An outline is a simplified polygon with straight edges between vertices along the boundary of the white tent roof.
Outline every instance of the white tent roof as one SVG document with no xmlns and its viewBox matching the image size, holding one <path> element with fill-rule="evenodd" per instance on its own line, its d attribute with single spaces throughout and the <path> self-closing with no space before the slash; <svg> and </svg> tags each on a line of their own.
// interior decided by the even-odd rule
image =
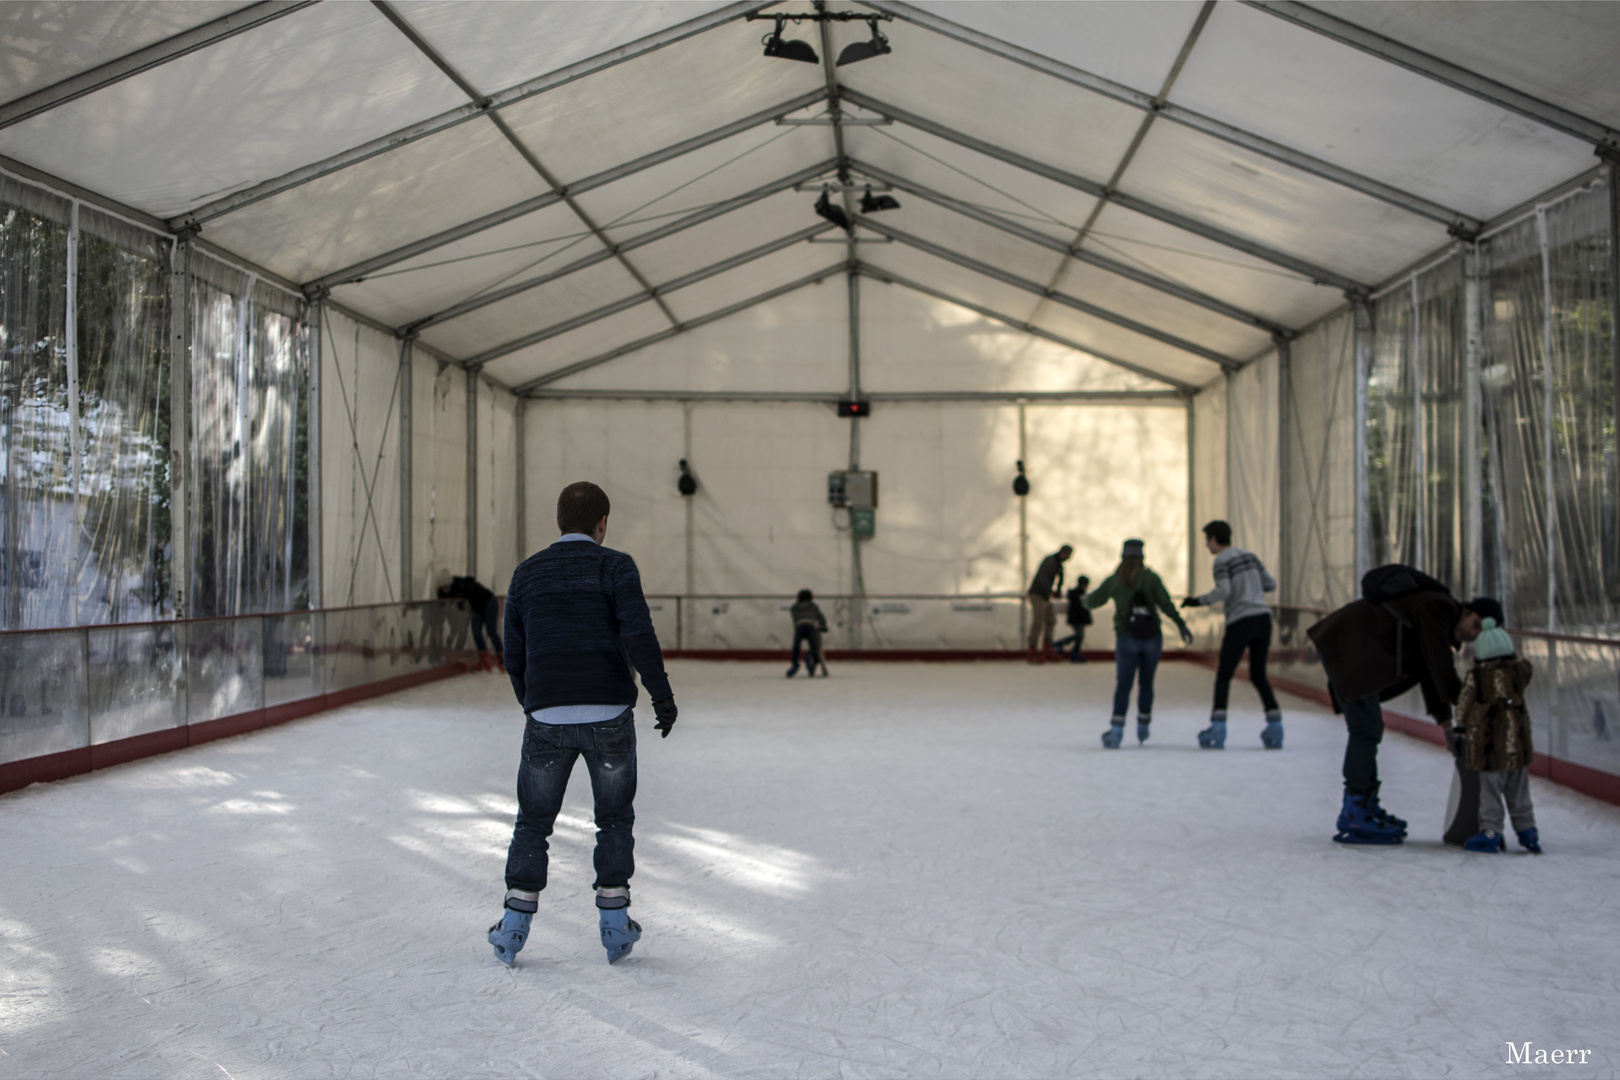
<svg viewBox="0 0 1620 1080">
<path fill-rule="evenodd" d="M 760 55 L 765 23 L 747 13 L 810 13 L 810 4 L 450 2 L 270 3 L 10 3 L 0 6 L 6 61 L 0 72 L 0 163 L 78 185 L 175 232 L 197 225 L 205 242 L 421 341 L 509 386 L 590 386 L 595 361 L 790 297 L 849 267 L 1131 370 L 1122 386 L 1197 386 L 1440 248 L 1595 167 L 1594 146 L 1620 147 L 1620 89 L 1611 72 L 1620 43 L 1620 3 L 852 3 L 828 8 L 883 15 L 893 54 L 838 68 L 825 61 L 870 32 L 864 21 L 788 24 L 825 62 L 805 64 Z M 891 188 L 902 209 L 861 217 L 853 245 L 811 209 L 820 182 L 835 180 L 841 163 L 855 183 Z M 1094 369 L 1080 366 L 1076 385 L 1096 384 Z"/>
</svg>

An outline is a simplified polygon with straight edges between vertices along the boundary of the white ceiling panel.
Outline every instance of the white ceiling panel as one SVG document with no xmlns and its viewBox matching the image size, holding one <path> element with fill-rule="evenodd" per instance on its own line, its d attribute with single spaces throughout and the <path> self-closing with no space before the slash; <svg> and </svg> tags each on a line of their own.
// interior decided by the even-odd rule
<svg viewBox="0 0 1620 1080">
<path fill-rule="evenodd" d="M 595 310 L 643 291 L 617 260 L 608 260 L 544 285 L 424 330 L 421 339 L 459 359 L 465 359 Z M 616 316 L 599 321 L 598 325 L 612 321 Z"/>
<path fill-rule="evenodd" d="M 843 277 L 836 277 L 746 309 L 551 384 L 556 389 L 770 392 L 776 391 L 842 393 L 847 389 L 847 301 Z"/>
<path fill-rule="evenodd" d="M 1500 0 L 1487 4 L 1442 0 L 1414 3 L 1383 0 L 1317 0 L 1312 6 L 1561 107 L 1616 128 L 1620 126 L 1620 82 L 1615 73 L 1616 44 L 1620 42 L 1620 3 L 1558 0 Z"/>
<path fill-rule="evenodd" d="M 1212 361 L 1083 313 L 1054 304 L 1046 304 L 1042 308 L 1034 324 L 1074 342 L 1083 348 L 1090 348 L 1172 379 L 1193 385 L 1201 385 L 1220 370 L 1219 365 Z"/>
<path fill-rule="evenodd" d="M 205 237 L 294 280 L 307 281 L 546 192 L 545 185 L 491 123 L 475 122 L 461 125 L 231 213 L 204 226 Z"/>
<path fill-rule="evenodd" d="M 1424 77 L 1241 3 L 1219 5 L 1171 94 L 1172 101 L 1482 219 L 1497 214 L 1590 166 L 1591 147 Z M 1487 12 L 1494 4 L 1469 4 L 1467 12 Z M 1607 41 L 1611 58 L 1620 38 Z"/>
<path fill-rule="evenodd" d="M 577 196 L 580 204 L 616 242 L 642 234 L 682 216 L 774 182 L 835 157 L 830 134 L 825 129 L 766 125 Z"/>
<path fill-rule="evenodd" d="M 465 103 L 465 95 L 370 4 L 338 3 L 304 9 L 187 55 L 0 132 L 0 151 L 158 216 L 170 217 L 201 203 L 347 149 Z"/>
<path fill-rule="evenodd" d="M 811 226 L 826 223 L 811 209 L 815 196 L 801 193 L 785 192 L 635 250 L 626 255 L 650 282 L 660 286 L 686 274 L 698 271 Z"/>
<path fill-rule="evenodd" d="M 893 273 L 961 301 L 977 305 L 1019 323 L 1025 322 L 1036 298 L 1028 292 L 899 244 L 863 248 L 861 260 L 879 270 Z"/>
<path fill-rule="evenodd" d="M 75 0 L 14 0 L 0 5 L 0 102 L 12 101 L 251 5 L 247 0 L 152 0 L 139 4 L 86 3 Z"/>
<path fill-rule="evenodd" d="M 564 182 L 576 180 L 683 141 L 824 86 L 820 67 L 765 58 L 760 54 L 760 25 L 736 22 L 571 83 L 552 92 L 502 110 L 502 115 L 543 163 Z"/>
<path fill-rule="evenodd" d="M 1021 3 L 1004 0 L 923 0 L 915 5 L 932 13 L 983 33 L 1149 94 L 1157 94 L 1197 16 L 1201 4 L 1194 0 L 1165 0 L 1147 4 L 1136 0 L 1093 0 L 1083 3 Z"/>
<path fill-rule="evenodd" d="M 394 266 L 358 283 L 340 286 L 332 292 L 340 302 L 396 327 L 424 317 L 503 286 L 536 277 L 603 250 L 601 243 L 585 229 L 575 214 L 563 204 L 555 204 L 496 229 L 480 233 Z"/>
<path fill-rule="evenodd" d="M 1270 345 L 1270 334 L 1255 326 L 1219 315 L 1201 307 L 1086 263 L 1070 260 L 1057 283 L 1058 291 L 1239 359 L 1244 359 Z"/>
<path fill-rule="evenodd" d="M 1186 128 L 1160 123 L 1151 130 L 1120 186 L 1121 191 L 1371 285 L 1448 241 L 1444 226 L 1335 184 L 1320 180 Z"/>
<path fill-rule="evenodd" d="M 1087 247 L 1287 325 L 1302 326 L 1345 301 L 1340 291 L 1315 284 L 1299 275 L 1159 221 L 1112 205 L 1105 207 L 1087 241 Z"/>
<path fill-rule="evenodd" d="M 906 288 L 862 278 L 861 283 L 861 356 L 863 389 L 873 392 L 943 391 L 1018 391 L 1045 392 L 1075 390 L 1166 389 L 1165 385 L 1067 347 L 1032 336 L 962 308 Z M 926 351 L 915 348 L 918 340 L 929 342 Z"/>
<path fill-rule="evenodd" d="M 396 8 L 439 53 L 480 91 L 489 95 L 599 55 L 725 6 L 708 0 L 673 2 L 606 4 L 589 0 L 514 3 L 504 0 L 397 0 Z"/>
<path fill-rule="evenodd" d="M 897 23 L 885 27 L 895 52 L 838 70 L 840 82 L 849 88 L 949 128 L 1102 182 L 1112 173 L 1144 118 L 1140 111 L 909 24 Z M 836 27 L 834 35 L 843 42 L 865 37 L 865 27 Z"/>
<path fill-rule="evenodd" d="M 1061 254 L 921 199 L 902 197 L 902 208 L 870 215 L 873 222 L 1029 280 L 1041 287 L 1047 286 L 1064 260 Z"/>
<path fill-rule="evenodd" d="M 670 323 L 655 304 L 648 300 L 609 319 L 574 330 L 495 360 L 485 369 L 494 379 L 514 387 L 526 381 L 574 362 L 594 357 L 622 346 L 670 329 Z"/>
<path fill-rule="evenodd" d="M 846 146 L 852 158 L 905 178 L 929 190 L 974 205 L 1068 242 L 1076 236 L 1097 202 L 1093 196 L 901 124 L 886 127 L 856 128 L 846 133 Z"/>
<path fill-rule="evenodd" d="M 664 298 L 678 319 L 683 322 L 709 314 L 817 272 L 844 261 L 844 247 L 837 245 L 801 243 L 668 294 Z"/>
</svg>

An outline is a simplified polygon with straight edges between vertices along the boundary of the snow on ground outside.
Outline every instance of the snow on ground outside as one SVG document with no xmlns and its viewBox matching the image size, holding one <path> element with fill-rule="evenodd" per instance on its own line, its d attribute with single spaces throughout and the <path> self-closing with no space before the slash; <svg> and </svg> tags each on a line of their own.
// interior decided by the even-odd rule
<svg viewBox="0 0 1620 1080">
<path fill-rule="evenodd" d="M 1286 750 L 1261 751 L 1253 690 L 1239 683 L 1228 750 L 1198 751 L 1211 673 L 1196 666 L 1165 664 L 1154 736 L 1145 749 L 1101 750 L 1111 667 L 841 663 L 828 680 L 786 682 L 774 664 L 674 662 L 671 670 L 683 716 L 670 740 L 659 740 L 643 716 L 635 912 L 646 933 L 631 959 L 609 968 L 597 941 L 591 896 L 588 782 L 577 767 L 535 933 L 513 971 L 496 963 L 482 935 L 498 913 L 521 724 L 502 677 L 462 677 L 287 726 L 0 797 L 0 1077 L 641 1076 L 1615 1076 L 1620 1054 L 1616 1031 L 1620 811 L 1535 780 L 1546 855 L 1469 856 L 1438 842 L 1451 763 L 1437 748 L 1392 735 L 1382 751 L 1386 804 L 1414 822 L 1405 848 L 1356 850 L 1331 844 L 1343 724 L 1290 698 Z M 1590 1065 L 1530 1070 L 1505 1065 L 1506 1041 L 1591 1050 Z"/>
</svg>

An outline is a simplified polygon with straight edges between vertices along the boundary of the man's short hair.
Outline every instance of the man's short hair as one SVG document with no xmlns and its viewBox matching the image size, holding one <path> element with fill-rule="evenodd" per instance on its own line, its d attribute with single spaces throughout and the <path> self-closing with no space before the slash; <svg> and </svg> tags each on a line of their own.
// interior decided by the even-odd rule
<svg viewBox="0 0 1620 1080">
<path fill-rule="evenodd" d="M 610 513 L 610 502 L 603 489 L 591 482 L 582 481 L 567 485 L 559 495 L 557 507 L 557 525 L 563 533 L 591 534 L 599 522 Z"/>
<path fill-rule="evenodd" d="M 1228 522 L 1221 520 L 1215 520 L 1206 524 L 1202 530 L 1205 536 L 1224 546 L 1229 546 L 1232 541 L 1232 528 Z"/>
</svg>

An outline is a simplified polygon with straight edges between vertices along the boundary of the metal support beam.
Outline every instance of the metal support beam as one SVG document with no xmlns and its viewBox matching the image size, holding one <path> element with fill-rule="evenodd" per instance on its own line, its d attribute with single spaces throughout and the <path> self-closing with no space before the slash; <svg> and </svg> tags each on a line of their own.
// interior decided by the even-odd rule
<svg viewBox="0 0 1620 1080">
<path fill-rule="evenodd" d="M 514 485 L 515 547 L 517 563 L 521 563 L 528 557 L 527 540 L 527 444 L 528 400 L 523 398 L 517 398 L 514 405 Z"/>
<path fill-rule="evenodd" d="M 971 311 L 984 317 L 1004 324 L 1036 337 L 1052 342 L 1161 383 L 1167 384 L 1185 392 L 1194 392 L 1197 388 L 1191 384 L 1077 343 L 1069 339 L 985 307 L 867 264 L 863 263 L 859 269 L 864 276 L 900 286 Z"/>
<path fill-rule="evenodd" d="M 1321 178 L 1455 229 L 1479 231 L 1478 219 L 1245 130 L 1166 101 L 1158 102 L 1150 95 L 973 30 L 906 3 L 871 0 L 867 5 L 929 30 L 1062 81 L 1250 151 L 1304 173 Z"/>
<path fill-rule="evenodd" d="M 1189 395 L 1178 390 L 1078 390 L 1074 391 L 940 391 L 866 392 L 863 399 L 879 404 L 894 405 L 926 403 L 964 403 L 1054 405 L 1159 405 L 1179 407 Z M 523 400 L 619 400 L 736 403 L 804 403 L 833 408 L 845 397 L 843 391 L 759 391 L 615 390 L 541 389 L 529 391 Z"/>
<path fill-rule="evenodd" d="M 1620 131 L 1354 24 L 1303 3 L 1286 0 L 1244 0 L 1251 6 L 1499 107 L 1599 147 L 1620 150 Z"/>
<path fill-rule="evenodd" d="M 1269 334 L 1296 335 L 1295 330 L 1176 282 L 1086 249 L 1074 249 L 1064 241 L 966 202 L 932 190 L 875 166 L 853 159 L 849 162 L 855 172 L 881 182 L 896 190 L 902 191 L 1035 244 L 1071 257 L 1155 290 L 1262 330 Z"/>
<path fill-rule="evenodd" d="M 835 165 L 829 160 L 699 211 L 586 256 L 555 270 L 481 294 L 401 327 L 399 333 L 416 332 L 512 297 L 598 264 L 620 254 L 654 242 L 740 209 L 785 190 L 790 190 L 805 179 L 819 175 Z"/>
<path fill-rule="evenodd" d="M 1195 568 L 1199 527 L 1197 520 L 1199 508 L 1196 489 L 1196 418 L 1195 395 L 1182 395 L 1185 411 L 1185 438 L 1188 530 L 1187 539 L 1187 572 L 1186 585 L 1187 595 L 1197 595 Z"/>
<path fill-rule="evenodd" d="M 480 353 L 463 361 L 469 370 L 474 370 L 493 360 L 588 324 L 614 315 L 648 301 L 764 257 L 834 228 L 831 223 L 822 222 L 789 235 L 674 279 L 662 285 L 655 286 Z"/>
<path fill-rule="evenodd" d="M 466 375 L 466 459 L 465 486 L 467 566 L 466 575 L 476 577 L 478 573 L 479 516 L 478 419 L 479 376 L 475 370 L 467 370 Z"/>
<path fill-rule="evenodd" d="M 625 163 L 402 246 L 303 284 L 306 295 L 316 295 L 339 285 L 356 282 L 377 271 L 561 202 L 567 195 L 577 195 L 649 169 L 821 101 L 825 93 L 818 89 L 749 116 Z"/>
<path fill-rule="evenodd" d="M 1488 284 L 1478 243 L 1464 245 L 1464 390 L 1461 426 L 1463 446 L 1463 590 L 1472 597 L 1486 592 L 1483 583 L 1483 462 L 1481 438 L 1484 422 L 1482 413 L 1483 327 L 1483 293 Z"/>
<path fill-rule="evenodd" d="M 1610 319 L 1611 372 L 1620 376 L 1620 154 L 1604 154 L 1604 172 L 1608 193 L 1608 223 L 1609 227 L 1608 268 Z M 1615 529 L 1606 561 L 1610 572 L 1605 582 L 1613 582 L 1620 573 L 1620 529 Z M 1615 431 L 1620 432 L 1620 377 L 1613 379 L 1611 408 Z M 1620 506 L 1620 470 L 1612 470 L 1614 490 L 1611 495 Z"/>
<path fill-rule="evenodd" d="M 1354 580 L 1357 584 L 1372 566 L 1373 550 L 1370 511 L 1368 425 L 1369 417 L 1369 379 L 1372 362 L 1374 327 L 1370 302 L 1363 293 L 1350 296 L 1353 314 L 1353 335 L 1355 410 L 1354 441 L 1354 505 L 1355 509 Z"/>
<path fill-rule="evenodd" d="M 1162 222 L 1297 273 L 1315 283 L 1349 291 L 1366 291 L 1366 286 L 1334 271 L 1301 258 L 1218 228 L 1134 196 L 1108 192 L 1105 185 L 997 146 L 852 90 L 844 89 L 843 96 L 848 102 L 1000 161 Z"/>
<path fill-rule="evenodd" d="M 408 337 L 400 343 L 399 400 L 399 423 L 400 559 L 399 600 L 406 602 L 414 601 L 414 532 L 413 493 L 414 480 L 413 461 L 414 438 L 412 408 L 414 395 L 413 366 L 414 339 Z"/>
<path fill-rule="evenodd" d="M 543 94 L 590 75 L 741 18 L 766 5 L 758 3 L 733 3 L 666 29 L 491 95 L 484 104 L 471 104 L 438 115 L 208 203 L 178 217 L 169 224 L 175 229 L 208 221 L 357 164 L 494 111 Z"/>
<path fill-rule="evenodd" d="M 236 11 L 14 100 L 0 107 L 0 130 L 156 67 L 312 5 L 316 0 L 264 0 Z"/>
<path fill-rule="evenodd" d="M 1291 343 L 1289 339 L 1278 337 L 1274 342 L 1278 358 L 1278 417 L 1276 435 L 1277 440 L 1278 536 L 1277 568 L 1276 579 L 1279 585 L 1277 600 L 1284 603 L 1292 602 L 1297 593 L 1292 554 L 1293 547 L 1290 532 L 1293 516 L 1290 511 L 1291 500 L 1292 456 L 1288 453 L 1287 440 L 1295 412 Z"/>
<path fill-rule="evenodd" d="M 168 281 L 170 318 L 168 352 L 169 363 L 170 443 L 170 590 L 171 618 L 178 619 L 189 618 L 190 576 L 190 492 L 192 471 L 190 467 L 190 332 L 189 243 L 181 240 L 174 243 L 171 253 Z"/>
<path fill-rule="evenodd" d="M 325 304 L 317 301 L 306 308 L 305 323 L 309 369 L 307 389 L 307 528 L 309 590 L 309 607 L 317 609 L 324 607 L 324 534 L 322 405 L 323 359 Z"/>
<path fill-rule="evenodd" d="M 861 226 L 895 241 L 1036 295 L 1211 361 L 1230 371 L 1243 366 L 1239 360 L 1167 332 L 1032 281 L 893 228 L 866 216 L 855 218 Z"/>
<path fill-rule="evenodd" d="M 824 269 L 682 324 L 546 373 L 515 387 L 513 392 L 520 395 L 535 396 L 534 391 L 550 383 L 631 353 L 787 294 L 817 283 L 845 270 L 848 264 L 841 262 Z"/>
</svg>

